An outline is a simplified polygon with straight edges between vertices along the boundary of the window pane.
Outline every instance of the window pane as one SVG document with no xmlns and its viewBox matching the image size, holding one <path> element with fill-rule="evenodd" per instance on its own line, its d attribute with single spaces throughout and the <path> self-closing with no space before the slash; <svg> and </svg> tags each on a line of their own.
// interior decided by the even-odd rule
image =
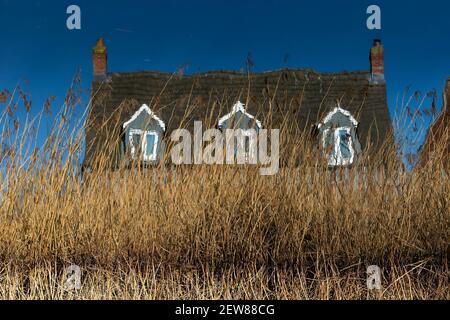
<svg viewBox="0 0 450 320">
<path fill-rule="evenodd" d="M 244 139 L 244 149 L 246 153 L 249 153 L 250 151 L 250 138 L 249 136 L 245 136 Z"/>
<path fill-rule="evenodd" d="M 132 134 L 132 142 L 131 140 L 132 146 L 133 146 L 135 151 L 135 155 L 138 155 L 141 151 L 141 135 L 139 134 Z"/>
<path fill-rule="evenodd" d="M 155 147 L 156 137 L 154 134 L 147 134 L 146 137 L 146 155 L 149 156 L 153 155 L 154 147 Z"/>
<path fill-rule="evenodd" d="M 324 137 L 323 138 L 323 144 L 324 152 L 325 154 L 330 156 L 331 157 L 336 157 L 335 150 L 335 141 L 334 132 L 328 130 L 323 133 Z"/>
<path fill-rule="evenodd" d="M 251 138 L 252 137 L 243 135 L 239 137 L 235 137 L 235 157 L 237 157 L 238 151 L 241 150 L 244 152 L 244 156 L 247 157 L 250 151 L 250 140 Z"/>
<path fill-rule="evenodd" d="M 325 131 L 327 132 L 324 132 L 324 147 L 327 147 L 331 145 L 334 145 L 334 136 L 333 132 L 329 131 Z"/>
<path fill-rule="evenodd" d="M 350 142 L 350 136 L 346 130 L 341 130 L 339 131 L 340 139 L 340 152 L 343 159 L 351 159 Z"/>
</svg>

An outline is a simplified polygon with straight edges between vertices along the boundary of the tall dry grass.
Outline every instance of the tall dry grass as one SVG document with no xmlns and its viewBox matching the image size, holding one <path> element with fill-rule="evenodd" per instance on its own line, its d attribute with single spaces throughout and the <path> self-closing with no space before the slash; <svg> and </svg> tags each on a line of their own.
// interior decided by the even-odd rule
<svg viewBox="0 0 450 320">
<path fill-rule="evenodd" d="M 448 266 L 450 183 L 438 161 L 408 172 L 401 171 L 393 144 L 385 144 L 378 152 L 367 150 L 358 167 L 342 172 L 330 172 L 311 144 L 308 133 L 298 135 L 296 139 L 282 139 L 281 154 L 293 155 L 276 176 L 260 176 L 256 167 L 208 166 L 141 168 L 119 168 L 111 172 L 107 163 L 108 154 L 99 157 L 96 170 L 81 175 L 83 124 L 68 121 L 74 105 L 68 100 L 56 116 L 56 121 L 43 147 L 39 149 L 32 148 L 36 138 L 31 128 L 41 121 L 42 113 L 11 134 L 4 134 L 12 116 L 6 111 L 2 115 L 4 152 L 1 159 L 0 250 L 0 299 L 274 299 L 449 299 Z M 65 290 L 64 269 L 72 264 L 80 266 L 83 272 L 82 289 L 75 291 Z M 382 270 L 382 290 L 368 290 L 366 283 L 367 265 L 378 265 Z M 11 105 L 16 97 L 10 94 L 6 105 Z M 298 154 L 304 161 L 298 166 Z"/>
</svg>

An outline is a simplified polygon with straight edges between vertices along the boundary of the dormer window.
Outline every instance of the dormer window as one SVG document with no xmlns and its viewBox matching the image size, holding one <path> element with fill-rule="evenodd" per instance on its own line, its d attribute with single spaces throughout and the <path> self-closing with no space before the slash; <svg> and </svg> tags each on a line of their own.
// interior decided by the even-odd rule
<svg viewBox="0 0 450 320">
<path fill-rule="evenodd" d="M 328 166 L 332 167 L 339 166 L 345 166 L 352 165 L 355 161 L 356 156 L 361 152 L 361 149 L 356 132 L 358 123 L 350 113 L 339 106 L 330 112 L 318 126 L 320 130 L 322 151 L 324 155 L 328 160 Z"/>
<path fill-rule="evenodd" d="M 129 152 L 132 160 L 140 160 L 146 162 L 156 162 L 161 151 L 162 136 L 163 136 L 165 129 L 165 123 L 153 113 L 148 106 L 144 104 L 123 126 L 125 133 L 125 140 L 126 148 Z"/>
<path fill-rule="evenodd" d="M 233 137 L 235 149 L 234 152 L 236 158 L 238 151 L 244 151 L 243 157 L 245 163 L 257 163 L 257 135 L 262 126 L 260 121 L 246 111 L 244 104 L 238 101 L 233 107 L 230 113 L 227 114 L 219 119 L 218 124 L 219 129 L 225 132 L 229 129 L 236 130 Z"/>
</svg>

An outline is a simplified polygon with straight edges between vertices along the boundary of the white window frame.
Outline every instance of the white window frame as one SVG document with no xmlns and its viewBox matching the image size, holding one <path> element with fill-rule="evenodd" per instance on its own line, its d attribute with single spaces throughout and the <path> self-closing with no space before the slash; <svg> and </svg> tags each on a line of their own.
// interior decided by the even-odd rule
<svg viewBox="0 0 450 320">
<path fill-rule="evenodd" d="M 155 161 L 157 157 L 157 149 L 159 141 L 159 135 L 157 131 L 152 130 L 130 129 L 129 132 L 129 141 L 131 148 L 131 154 L 133 159 L 137 161 L 137 157 L 135 148 L 133 142 L 133 135 L 140 135 L 141 137 L 141 144 L 142 156 L 144 161 Z M 150 155 L 146 154 L 147 139 L 147 135 L 153 135 L 155 138 L 155 140 L 152 152 Z"/>
<path fill-rule="evenodd" d="M 329 155 L 328 164 L 330 166 L 343 166 L 348 165 L 353 163 L 354 159 L 354 155 L 355 153 L 353 147 L 353 143 L 351 135 L 350 136 L 351 128 L 349 127 L 339 127 L 334 129 L 333 130 L 333 134 L 334 152 L 336 156 L 332 155 L 333 154 Z M 344 158 L 342 156 L 340 144 L 341 142 L 341 137 L 339 133 L 341 130 L 345 130 L 349 136 L 348 143 L 349 150 L 351 154 L 350 159 Z M 323 133 L 322 139 L 322 143 L 324 150 L 327 147 L 326 142 L 326 138 L 331 129 L 325 129 Z"/>
</svg>

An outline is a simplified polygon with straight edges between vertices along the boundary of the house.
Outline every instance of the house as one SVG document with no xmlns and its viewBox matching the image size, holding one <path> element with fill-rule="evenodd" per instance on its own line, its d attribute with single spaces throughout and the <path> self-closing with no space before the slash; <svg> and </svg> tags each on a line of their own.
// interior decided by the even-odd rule
<svg viewBox="0 0 450 320">
<path fill-rule="evenodd" d="M 183 128 L 192 132 L 194 121 L 201 121 L 204 127 L 223 129 L 240 128 L 244 133 L 251 128 L 258 130 L 262 128 L 273 129 L 288 125 L 294 136 L 318 123 L 321 145 L 324 150 L 331 146 L 332 156 L 328 162 L 330 166 L 346 166 L 354 164 L 362 151 L 369 146 L 375 151 L 386 139 L 391 128 L 384 77 L 383 51 L 380 42 L 376 41 L 376 50 L 371 50 L 371 62 L 377 64 L 369 70 L 333 73 L 322 73 L 309 69 L 286 69 L 256 73 L 229 71 L 215 71 L 186 75 L 181 72 L 167 73 L 155 71 L 121 72 L 108 72 L 107 51 L 104 41 L 100 38 L 92 53 L 94 76 L 92 87 L 92 98 L 86 128 L 86 150 L 84 168 L 93 167 L 97 155 L 102 154 L 111 159 L 112 167 L 124 159 L 140 160 L 145 163 L 156 163 L 162 159 L 162 153 L 167 152 L 167 141 L 174 129 Z M 104 151 L 105 141 L 114 141 L 115 149 Z M 251 142 L 244 142 L 246 150 L 251 147 Z"/>
<path fill-rule="evenodd" d="M 421 154 L 421 164 L 424 165 L 431 160 L 439 160 L 447 166 L 448 166 L 450 151 L 450 77 L 447 78 L 443 93 L 443 107 L 441 112 L 431 125 L 429 129 L 424 143 L 421 149 L 420 156 Z"/>
</svg>

